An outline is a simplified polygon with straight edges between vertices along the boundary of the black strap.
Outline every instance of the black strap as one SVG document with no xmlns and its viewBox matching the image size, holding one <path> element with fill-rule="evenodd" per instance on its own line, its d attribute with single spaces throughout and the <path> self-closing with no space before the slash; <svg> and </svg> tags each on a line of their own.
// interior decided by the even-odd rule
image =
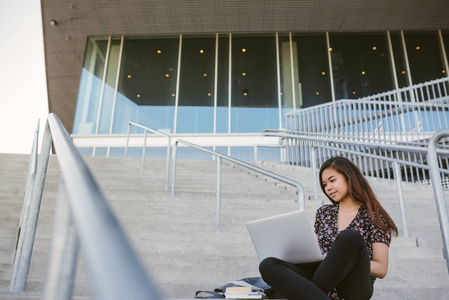
<svg viewBox="0 0 449 300">
<path fill-rule="evenodd" d="M 197 291 L 194 298 L 197 299 L 222 299 L 226 297 L 221 293 L 216 292 L 212 291 Z M 209 295 L 199 296 L 200 293 L 210 294 Z"/>
</svg>

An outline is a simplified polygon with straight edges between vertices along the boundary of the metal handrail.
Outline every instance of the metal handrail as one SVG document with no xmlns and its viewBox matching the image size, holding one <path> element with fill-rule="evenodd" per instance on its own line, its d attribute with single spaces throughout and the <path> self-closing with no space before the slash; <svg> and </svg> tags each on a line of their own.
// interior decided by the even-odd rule
<svg viewBox="0 0 449 300">
<path fill-rule="evenodd" d="M 436 204 L 444 249 L 444 258 L 445 256 L 448 271 L 449 273 L 449 222 L 448 215 L 445 198 L 440 175 L 441 171 L 438 165 L 437 149 L 439 141 L 444 138 L 449 136 L 449 129 L 445 129 L 438 132 L 433 136 L 429 144 L 428 151 L 428 162 L 430 169 L 431 180 L 435 197 Z"/>
<path fill-rule="evenodd" d="M 174 146 L 173 155 L 174 163 L 173 161 L 172 184 L 172 195 L 175 195 L 176 177 L 177 155 L 177 151 L 178 143 L 181 143 L 185 145 L 213 155 L 217 158 L 217 201 L 216 224 L 216 231 L 220 233 L 221 205 L 221 165 L 223 159 L 244 167 L 287 184 L 293 186 L 297 189 L 299 200 L 299 209 L 304 211 L 305 207 L 305 194 L 303 186 L 299 182 L 292 180 L 288 178 L 253 165 L 229 156 L 210 150 L 189 142 L 180 139 L 176 139 Z"/>
<path fill-rule="evenodd" d="M 13 291 L 18 288 L 20 290 L 25 290 L 25 285 L 21 284 L 17 287 L 16 281 L 17 278 L 21 276 L 27 276 L 28 273 L 19 272 L 19 262 L 28 263 L 27 261 L 21 260 L 22 253 L 27 252 L 30 256 L 32 251 L 28 249 L 29 247 L 30 241 L 24 238 L 28 222 L 35 223 L 35 212 L 32 208 L 32 201 L 37 172 L 38 162 L 38 149 L 39 127 L 39 120 L 34 135 L 31 153 L 29 163 L 26 182 L 21 215 L 19 223 L 19 227 L 18 238 L 14 260 L 12 280 L 11 279 L 9 290 Z"/>
<path fill-rule="evenodd" d="M 383 139 L 372 137 L 363 137 L 354 135 L 346 134 L 341 134 L 323 133 L 303 131 L 299 131 L 283 129 L 267 129 L 263 131 L 264 135 L 268 136 L 272 133 L 279 133 L 296 135 L 300 136 L 304 136 L 321 137 L 326 139 L 330 138 L 334 140 L 346 141 L 366 142 L 380 144 L 378 143 L 383 143 L 387 142 Z M 429 141 L 425 142 L 413 141 L 408 141 L 406 142 L 398 140 L 388 140 L 388 145 L 413 146 L 419 147 L 423 147 L 427 148 Z M 449 145 L 445 147 L 449 149 Z"/>
<path fill-rule="evenodd" d="M 37 178 L 34 188 L 32 206 L 37 209 L 38 215 L 52 141 L 56 150 L 59 166 L 61 170 L 61 187 L 58 194 L 58 212 L 60 205 L 66 203 L 66 218 L 61 218 L 68 224 L 61 231 L 56 225 L 52 240 L 51 258 L 58 259 L 50 261 L 44 291 L 44 299 L 71 299 L 75 270 L 78 244 L 77 238 L 83 246 L 82 252 L 94 293 L 100 299 L 161 299 L 158 291 L 152 282 L 128 240 L 110 206 L 100 190 L 91 172 L 82 158 L 56 114 L 50 114 L 48 118 L 39 159 Z M 13 278 L 10 291 L 25 291 L 31 254 L 17 256 L 16 261 L 20 266 L 18 273 L 27 275 Z M 31 250 L 37 224 L 27 224 L 25 239 L 31 241 Z M 50 282 L 49 279 L 55 279 L 57 282 Z M 27 265 L 22 263 L 27 261 Z"/>
<path fill-rule="evenodd" d="M 169 187 L 170 165 L 171 143 L 171 137 L 170 135 L 151 128 L 142 125 L 137 123 L 133 122 L 130 121 L 128 125 L 127 137 L 126 144 L 125 153 L 125 157 L 127 157 L 128 149 L 129 145 L 130 131 L 131 126 L 135 126 L 144 129 L 144 140 L 142 154 L 142 161 L 141 170 L 144 170 L 146 150 L 147 131 L 149 131 L 162 136 L 166 137 L 168 140 L 166 160 L 166 173 L 165 190 L 168 191 Z"/>
<path fill-rule="evenodd" d="M 385 100 L 389 100 L 393 99 L 397 101 L 403 101 L 416 99 L 412 97 L 420 96 L 422 97 L 421 101 L 426 101 L 425 96 L 434 95 L 439 95 L 439 97 L 437 98 L 448 99 L 449 94 L 446 85 L 449 81 L 449 77 L 444 77 L 439 79 L 433 80 L 427 82 L 411 85 L 413 86 L 405 87 L 396 90 L 390 91 L 364 97 L 357 99 L 357 100 L 365 100 L 376 101 L 380 99 Z M 406 97 L 401 97 L 403 94 L 408 92 L 413 92 L 413 96 L 408 98 Z"/>
<path fill-rule="evenodd" d="M 332 135 L 330 134 L 326 136 L 321 137 L 317 136 L 300 134 L 278 133 L 269 133 L 264 134 L 267 136 L 275 136 L 285 138 L 307 140 L 305 141 L 331 143 L 348 145 L 352 146 L 367 147 L 373 148 L 390 150 L 407 151 L 419 153 L 427 153 L 427 149 L 422 147 L 402 145 L 393 143 L 389 144 L 374 143 L 370 142 L 365 142 L 355 141 L 349 136 L 344 140 L 342 136 Z M 437 153 L 449 155 L 449 150 L 443 149 L 437 149 Z"/>
<path fill-rule="evenodd" d="M 27 178 L 25 186 L 25 190 L 22 209 L 22 212 L 19 224 L 19 230 L 21 229 L 24 221 L 23 219 L 26 215 L 25 212 L 29 210 L 30 201 L 32 194 L 32 192 L 34 185 L 36 174 L 37 169 L 38 153 L 39 127 L 39 119 L 38 121 L 34 135 L 31 153 L 29 161 L 29 165 L 27 174 Z M 20 230 L 19 233 L 20 235 Z"/>
</svg>

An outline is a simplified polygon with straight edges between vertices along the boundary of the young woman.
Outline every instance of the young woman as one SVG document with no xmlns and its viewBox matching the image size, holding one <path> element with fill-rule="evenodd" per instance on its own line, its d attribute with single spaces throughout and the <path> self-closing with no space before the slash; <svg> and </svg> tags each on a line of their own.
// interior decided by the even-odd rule
<svg viewBox="0 0 449 300">
<path fill-rule="evenodd" d="M 397 236 L 398 231 L 394 222 L 385 210 L 381 206 L 368 182 L 361 173 L 357 166 L 347 159 L 342 157 L 335 157 L 326 161 L 322 166 L 319 173 L 321 188 L 332 203 L 321 207 L 316 211 L 315 231 L 324 259 L 320 262 L 315 262 L 304 264 L 292 264 L 276 258 L 268 258 L 262 261 L 259 268 L 263 279 L 275 290 L 283 296 L 290 300 L 313 299 L 370 299 L 373 293 L 374 279 L 385 277 L 388 267 L 388 253 L 392 234 Z"/>
</svg>

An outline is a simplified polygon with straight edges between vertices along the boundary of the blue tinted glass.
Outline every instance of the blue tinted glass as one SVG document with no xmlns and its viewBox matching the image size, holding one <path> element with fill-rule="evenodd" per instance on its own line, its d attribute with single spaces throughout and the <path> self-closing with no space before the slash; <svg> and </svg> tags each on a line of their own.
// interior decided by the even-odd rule
<svg viewBox="0 0 449 300">
<path fill-rule="evenodd" d="M 407 76 L 406 71 L 406 65 L 402 40 L 400 32 L 391 32 L 390 35 L 391 40 L 394 59 L 397 79 L 399 88 L 405 87 L 409 85 Z"/>
<path fill-rule="evenodd" d="M 195 37 L 183 36 L 181 67 L 178 106 L 178 115 L 176 133 L 212 133 L 214 129 L 214 88 L 215 66 L 215 37 Z"/>
<path fill-rule="evenodd" d="M 179 38 L 134 38 L 130 37 L 125 39 L 123 49 L 120 74 L 114 119 L 113 133 L 126 133 L 129 120 L 133 122 L 158 130 L 168 133 L 172 133 L 174 124 L 174 110 L 176 86 L 177 68 L 177 61 L 179 42 Z M 135 127 L 132 127 L 131 133 L 142 133 L 143 131 Z"/>
<path fill-rule="evenodd" d="M 426 33 L 418 32 L 420 33 L 404 33 L 411 75 L 413 84 L 424 83 L 424 82 L 445 77 L 445 68 L 443 64 L 439 42 L 438 34 L 436 32 Z M 416 100 L 422 100 L 421 98 Z"/>
<path fill-rule="evenodd" d="M 119 58 L 120 52 L 120 48 L 121 40 L 118 38 L 114 38 L 111 42 L 109 53 L 109 57 L 105 81 L 103 89 L 103 96 L 101 102 L 101 109 L 100 120 L 98 126 L 98 133 L 103 134 L 109 134 L 111 129 L 111 123 L 114 101 L 115 92 Z"/>
<path fill-rule="evenodd" d="M 263 129 L 279 127 L 279 123 L 277 75 L 276 50 L 276 45 L 275 34 L 260 36 L 233 35 L 232 40 L 232 87 L 231 132 L 258 132 Z"/>
<path fill-rule="evenodd" d="M 217 91 L 216 133 L 227 133 L 229 129 L 228 128 L 229 108 L 228 110 L 229 96 L 229 35 L 220 35 L 218 43 L 218 68 L 217 72 L 218 76 Z"/>
<path fill-rule="evenodd" d="M 345 34 L 334 33 L 330 35 L 330 42 L 333 73 L 336 100 L 343 99 L 355 99 L 387 91 L 392 90 L 394 86 L 389 51 L 387 44 L 387 37 L 385 33 L 367 34 Z"/>
<path fill-rule="evenodd" d="M 73 129 L 72 133 L 77 134 L 93 134 L 96 132 L 97 120 L 103 78 L 104 68 L 108 42 L 107 38 L 89 38 L 86 47 L 86 52 L 81 77 Z"/>
</svg>

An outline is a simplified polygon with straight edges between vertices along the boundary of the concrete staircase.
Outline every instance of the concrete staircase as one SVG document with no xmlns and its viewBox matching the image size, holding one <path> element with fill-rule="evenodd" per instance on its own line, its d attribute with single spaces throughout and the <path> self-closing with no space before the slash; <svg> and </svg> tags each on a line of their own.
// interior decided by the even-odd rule
<svg viewBox="0 0 449 300">
<path fill-rule="evenodd" d="M 215 233 L 216 189 L 216 163 L 212 161 L 178 161 L 176 193 L 174 197 L 164 190 L 165 162 L 161 160 L 147 160 L 145 171 L 140 171 L 140 159 L 86 157 L 87 162 L 143 261 L 166 298 L 183 299 L 193 298 L 196 290 L 212 290 L 230 281 L 258 275 L 258 260 L 245 226 L 247 221 L 299 209 L 296 192 L 292 187 L 274 181 L 237 166 L 224 164 L 222 178 L 222 208 L 221 233 Z M 404 183 L 404 190 L 410 238 L 399 237 L 394 239 L 391 247 L 389 273 L 386 278 L 376 282 L 374 299 L 413 299 L 418 298 L 447 299 L 449 294 L 449 278 L 442 250 L 441 237 L 431 188 Z M 52 228 L 54 204 L 56 199 L 59 174 L 56 157 L 51 157 L 38 226 L 27 288 L 31 296 L 12 296 L 7 293 L 16 243 L 28 156 L 0 154 L 0 211 L 0 299 L 38 299 L 44 277 Z M 304 185 L 306 192 L 306 207 L 313 222 L 315 209 L 328 200 L 321 195 L 319 201 L 313 200 L 312 171 L 308 169 L 274 163 L 256 162 L 259 166 L 299 181 Z M 401 222 L 395 182 L 371 179 L 382 203 L 400 227 Z M 82 259 L 79 261 L 75 291 L 76 298 L 82 299 L 91 295 Z"/>
</svg>

